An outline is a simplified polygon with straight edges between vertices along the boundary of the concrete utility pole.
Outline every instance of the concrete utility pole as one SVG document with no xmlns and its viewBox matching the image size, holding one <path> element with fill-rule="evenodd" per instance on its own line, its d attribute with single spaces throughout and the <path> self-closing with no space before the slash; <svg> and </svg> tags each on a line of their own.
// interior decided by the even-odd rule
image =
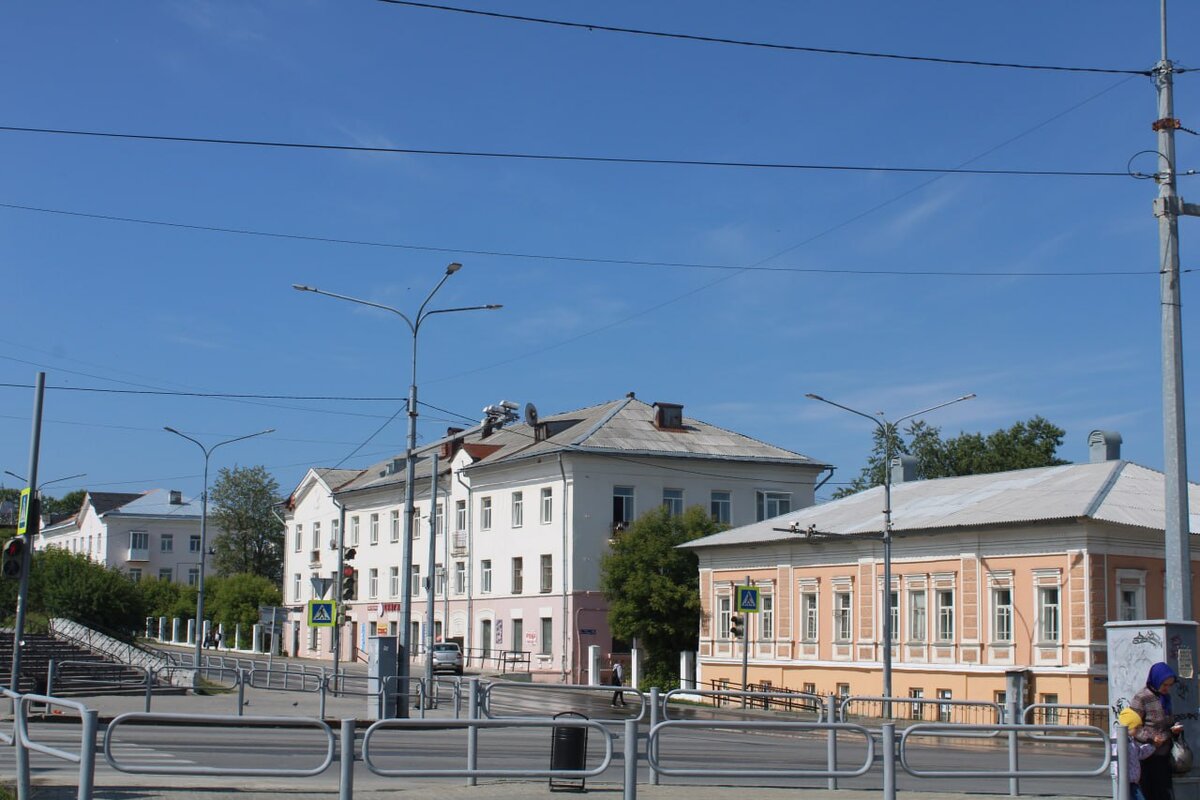
<svg viewBox="0 0 1200 800">
<path fill-rule="evenodd" d="M 435 450 L 430 457 L 431 468 L 430 489 L 429 532 L 427 555 L 426 615 L 427 619 L 425 640 L 426 644 L 425 672 L 427 692 L 431 692 L 434 673 L 433 646 L 434 642 L 435 590 L 437 578 L 436 558 L 438 484 L 438 454 Z M 443 641 L 448 622 L 443 619 Z"/>
<path fill-rule="evenodd" d="M 29 583 L 33 546 L 40 527 L 40 504 L 36 489 L 39 457 L 43 402 L 45 383 L 45 372 L 40 372 L 36 375 L 27 486 L 30 492 L 24 547 L 21 556 L 22 561 L 15 614 L 11 671 L 9 687 L 13 692 L 19 692 L 22 663 L 23 636 L 28 599 Z"/>
<path fill-rule="evenodd" d="M 1166 0 L 1161 0 L 1161 59 L 1154 70 L 1158 101 L 1158 118 L 1152 125 L 1157 134 L 1158 170 L 1156 177 L 1160 192 L 1154 203 L 1154 213 L 1158 220 L 1160 247 L 1160 293 L 1162 340 L 1163 420 L 1165 491 L 1165 605 L 1167 621 L 1192 620 L 1189 532 L 1189 521 L 1181 316 L 1180 268 L 1178 242 L 1178 215 L 1200 216 L 1200 205 L 1184 203 L 1176 192 L 1175 131 L 1182 124 L 1173 115 L 1173 74 L 1175 69 L 1168 57 Z"/>
</svg>

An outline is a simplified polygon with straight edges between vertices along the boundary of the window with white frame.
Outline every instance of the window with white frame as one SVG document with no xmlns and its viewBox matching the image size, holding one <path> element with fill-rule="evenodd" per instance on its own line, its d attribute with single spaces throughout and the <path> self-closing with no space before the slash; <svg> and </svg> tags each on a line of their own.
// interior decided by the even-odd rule
<svg viewBox="0 0 1200 800">
<path fill-rule="evenodd" d="M 360 518 L 356 515 L 351 518 L 348 546 L 355 547 L 359 546 L 360 532 Z"/>
<path fill-rule="evenodd" d="M 1118 609 L 1118 620 L 1123 621 L 1145 620 L 1145 570 L 1117 569 L 1116 574 Z"/>
<path fill-rule="evenodd" d="M 1005 577 L 998 582 L 994 577 L 990 592 L 991 600 L 991 640 L 996 643 L 1008 644 L 1013 642 L 1013 607 L 1012 588 L 1007 582 L 1011 578 Z"/>
<path fill-rule="evenodd" d="M 130 559 L 139 559 L 146 560 L 147 556 L 149 537 L 148 531 L 130 531 L 129 538 Z"/>
<path fill-rule="evenodd" d="M 201 550 L 201 537 L 198 535 L 189 535 L 189 553 L 198 554 Z"/>
<path fill-rule="evenodd" d="M 295 573 L 293 577 L 292 595 L 294 599 L 294 602 L 298 603 L 302 601 L 301 594 L 301 574 Z"/>
<path fill-rule="evenodd" d="M 296 523 L 294 527 L 293 542 L 295 552 L 302 552 L 303 528 L 303 523 Z"/>
<path fill-rule="evenodd" d="M 378 568 L 371 568 L 368 572 L 368 599 L 376 599 L 378 595 Z"/>
<path fill-rule="evenodd" d="M 1060 608 L 1060 590 L 1058 586 L 1038 586 L 1037 591 L 1038 621 L 1038 637 L 1040 643 L 1058 643 L 1061 639 Z"/>
<path fill-rule="evenodd" d="M 952 721 L 952 713 L 953 707 L 950 703 L 938 704 L 938 721 L 944 723 L 948 723 Z M 952 690 L 946 689 L 937 689 L 936 693 L 939 700 L 952 700 Z"/>
<path fill-rule="evenodd" d="M 539 655 L 547 656 L 551 655 L 552 637 L 552 617 L 540 617 Z"/>
<path fill-rule="evenodd" d="M 717 621 L 718 630 L 713 633 L 713 639 L 730 639 L 732 598 L 728 595 L 722 595 L 717 598 L 717 606 L 718 610 Z"/>
<path fill-rule="evenodd" d="M 893 589 L 889 594 L 890 628 L 890 636 L 892 645 L 899 640 L 900 632 L 900 623 L 899 592 Z"/>
<path fill-rule="evenodd" d="M 312 526 L 312 541 L 311 550 L 319 550 L 322 548 L 321 535 L 321 527 L 320 522 L 314 522 Z"/>
<path fill-rule="evenodd" d="M 336 518 L 330 521 L 331 539 L 335 547 L 340 546 L 340 520 Z"/>
<path fill-rule="evenodd" d="M 759 639 L 763 641 L 772 641 L 774 637 L 773 600 L 773 595 L 763 593 L 760 597 L 759 628 L 760 626 Z"/>
<path fill-rule="evenodd" d="M 836 641 L 843 642 L 850 641 L 852 637 L 852 594 L 848 591 L 835 591 L 834 596 L 834 635 Z"/>
<path fill-rule="evenodd" d="M 540 592 L 545 593 L 552 591 L 553 579 L 553 575 L 552 554 L 542 554 L 540 557 Z"/>
<path fill-rule="evenodd" d="M 136 583 L 141 581 L 142 575 L 142 568 L 135 568 L 131 567 L 128 571 L 128 576 L 132 582 Z"/>
<path fill-rule="evenodd" d="M 710 516 L 716 522 L 722 524 L 730 524 L 732 515 L 731 510 L 731 492 L 723 490 L 714 490 L 710 492 Z"/>
<path fill-rule="evenodd" d="M 466 566 L 464 561 L 457 561 L 455 564 L 455 594 L 461 595 L 466 593 Z"/>
<path fill-rule="evenodd" d="M 543 487 L 540 492 L 540 520 L 542 524 L 548 524 L 552 522 L 553 516 L 553 491 L 551 487 Z"/>
<path fill-rule="evenodd" d="M 369 517 L 369 545 L 377 545 L 379 541 L 379 513 L 372 513 Z"/>
<path fill-rule="evenodd" d="M 400 587 L 399 566 L 391 566 L 389 572 L 389 595 L 394 598 L 400 595 Z"/>
<path fill-rule="evenodd" d="M 480 498 L 480 529 L 485 531 L 492 529 L 492 499 L 489 495 Z"/>
<path fill-rule="evenodd" d="M 436 563 L 434 572 L 435 578 L 435 593 L 440 596 L 445 595 L 447 578 L 446 571 L 444 565 L 440 563 Z"/>
<path fill-rule="evenodd" d="M 390 511 L 390 542 L 395 543 L 400 541 L 400 513 L 398 509 Z"/>
<path fill-rule="evenodd" d="M 489 559 L 482 559 L 480 562 L 480 592 L 485 594 L 492 592 L 492 561 Z"/>
<path fill-rule="evenodd" d="M 434 531 L 435 535 L 441 535 L 444 531 L 444 519 L 443 504 L 437 502 L 434 513 Z"/>
<path fill-rule="evenodd" d="M 166 568 L 160 568 L 158 572 L 158 579 L 161 581 L 172 581 L 174 576 L 173 569 L 168 567 Z"/>
<path fill-rule="evenodd" d="M 778 516 L 791 511 L 791 493 L 775 491 L 766 491 L 758 490 L 756 494 L 756 519 L 760 521 Z"/>
<path fill-rule="evenodd" d="M 684 493 L 682 489 L 668 488 L 663 489 L 662 504 L 666 509 L 669 516 L 682 516 L 684 505 Z"/>
<path fill-rule="evenodd" d="M 911 719 L 915 720 L 919 720 L 923 719 L 923 709 L 924 703 L 920 702 L 924 696 L 923 688 L 914 688 L 909 688 L 909 697 L 915 701 L 911 705 Z"/>
<path fill-rule="evenodd" d="M 612 523 L 627 526 L 633 521 L 635 513 L 634 507 L 635 491 L 634 487 L 622 486 L 615 486 L 613 490 L 612 511 Z"/>
<path fill-rule="evenodd" d="M 196 586 L 199 582 L 199 567 L 192 567 L 188 569 L 187 586 Z"/>
<path fill-rule="evenodd" d="M 815 590 L 802 592 L 801 597 L 802 631 L 802 640 L 806 642 L 818 642 L 819 630 L 818 603 L 818 595 Z"/>
<path fill-rule="evenodd" d="M 412 564 L 410 570 L 408 589 L 410 597 L 416 595 L 421 585 L 421 570 L 420 565 Z"/>
<path fill-rule="evenodd" d="M 456 503 L 456 531 L 465 531 L 467 528 L 467 506 L 465 500 L 458 500 Z"/>
<path fill-rule="evenodd" d="M 909 627 L 907 640 L 913 642 L 923 642 L 927 640 L 927 620 L 926 593 L 924 589 L 913 589 L 908 592 L 909 612 Z"/>
<path fill-rule="evenodd" d="M 511 561 L 511 592 L 514 594 L 519 594 L 523 592 L 523 557 L 513 557 Z"/>
<path fill-rule="evenodd" d="M 523 526 L 523 491 L 513 491 L 511 498 L 511 524 L 515 529 Z"/>
<path fill-rule="evenodd" d="M 160 535 L 160 548 L 162 553 L 173 553 L 173 543 L 174 539 L 173 534 L 165 533 Z"/>
<path fill-rule="evenodd" d="M 937 642 L 954 642 L 954 591 L 947 589 L 937 589 L 936 593 L 937 615 Z"/>
</svg>

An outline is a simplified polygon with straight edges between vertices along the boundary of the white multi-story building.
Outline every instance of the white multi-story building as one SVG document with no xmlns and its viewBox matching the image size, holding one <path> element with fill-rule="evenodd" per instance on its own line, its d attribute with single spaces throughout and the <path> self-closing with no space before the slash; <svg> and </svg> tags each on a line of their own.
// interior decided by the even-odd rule
<svg viewBox="0 0 1200 800">
<path fill-rule="evenodd" d="M 533 673 L 579 681 L 587 647 L 598 644 L 605 653 L 624 649 L 612 638 L 600 585 L 600 562 L 612 538 L 643 512 L 663 505 L 680 514 L 686 506 L 701 505 L 721 522 L 739 526 L 813 504 L 815 482 L 827 464 L 684 416 L 680 404 L 645 404 L 631 394 L 616 401 L 540 419 L 529 413 L 525 423 L 451 438 L 437 452 L 435 559 L 429 559 L 432 452 L 423 452 L 417 465 L 412 581 L 412 642 L 423 642 L 431 624 L 434 639 L 456 640 L 474 656 L 527 653 Z M 345 548 L 356 551 L 348 566 L 357 571 L 357 594 L 346 603 L 347 623 L 342 629 L 342 657 L 361 658 L 369 634 L 398 635 L 402 585 L 401 543 L 405 466 L 402 456 L 361 471 L 311 469 L 288 500 L 284 600 L 299 612 L 315 592 L 311 579 L 336 576 L 339 505 L 345 505 Z M 292 650 L 302 655 L 330 657 L 333 633 L 328 629 L 306 629 L 300 612 L 293 623 Z M 432 621 L 427 618 L 427 585 L 432 567 L 435 608 Z"/>
<path fill-rule="evenodd" d="M 180 491 L 156 489 L 143 493 L 87 493 L 78 512 L 71 517 L 43 526 L 35 542 L 35 549 L 41 550 L 53 547 L 84 554 L 97 563 L 118 567 L 136 581 L 148 576 L 192 585 L 198 582 L 201 555 L 200 504 L 196 499 L 185 499 Z"/>
</svg>

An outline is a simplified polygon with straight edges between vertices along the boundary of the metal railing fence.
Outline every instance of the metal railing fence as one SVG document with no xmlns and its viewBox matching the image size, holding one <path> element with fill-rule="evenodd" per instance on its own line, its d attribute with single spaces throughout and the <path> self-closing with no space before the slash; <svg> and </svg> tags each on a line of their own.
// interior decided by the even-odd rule
<svg viewBox="0 0 1200 800">
<path fill-rule="evenodd" d="M 496 695 L 511 694 L 558 694 L 575 695 L 584 697 L 593 696 L 611 697 L 618 691 L 624 696 L 631 696 L 637 713 L 633 718 L 627 715 L 609 718 L 597 718 L 609 722 L 622 722 L 628 719 L 640 721 L 646 718 L 648 711 L 647 696 L 635 688 L 584 684 L 548 684 L 516 682 L 497 682 L 480 684 L 479 709 L 483 716 L 489 719 L 505 719 L 524 718 L 540 715 L 525 713 L 503 714 L 496 711 Z"/>
<path fill-rule="evenodd" d="M 94 784 L 96 749 L 95 743 L 98 726 L 98 712 L 78 702 L 46 695 L 25 694 L 17 697 L 14 718 L 17 750 L 18 796 L 22 798 L 31 797 L 31 773 L 28 754 L 30 750 L 79 765 L 77 800 L 92 800 Z M 29 736 L 28 717 L 29 704 L 34 703 L 71 709 L 77 711 L 81 721 L 79 747 L 78 752 L 67 751 L 34 740 Z"/>
</svg>

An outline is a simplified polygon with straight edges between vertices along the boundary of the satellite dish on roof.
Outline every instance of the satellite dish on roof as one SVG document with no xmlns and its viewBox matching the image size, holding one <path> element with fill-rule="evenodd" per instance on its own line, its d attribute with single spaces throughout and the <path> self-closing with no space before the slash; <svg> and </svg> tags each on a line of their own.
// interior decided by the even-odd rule
<svg viewBox="0 0 1200 800">
<path fill-rule="evenodd" d="M 538 420 L 538 413 L 536 408 L 533 403 L 526 403 L 524 410 L 524 419 L 526 424 L 531 427 L 536 427 Z"/>
</svg>

